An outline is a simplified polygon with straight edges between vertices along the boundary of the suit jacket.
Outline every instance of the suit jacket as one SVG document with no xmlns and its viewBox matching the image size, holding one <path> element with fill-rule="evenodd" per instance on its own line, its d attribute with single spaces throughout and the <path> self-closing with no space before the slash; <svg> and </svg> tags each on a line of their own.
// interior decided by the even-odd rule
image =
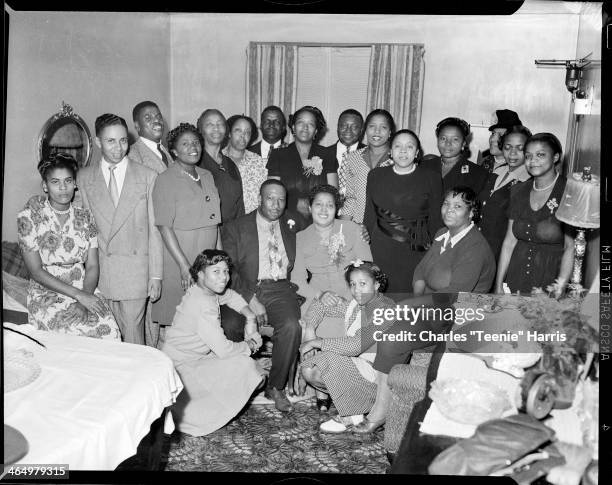
<svg viewBox="0 0 612 485">
<path fill-rule="evenodd" d="M 128 155 L 130 159 L 143 165 L 153 170 L 158 174 L 166 170 L 166 166 L 163 162 L 160 157 L 155 154 L 139 137 L 130 147 Z M 173 162 L 173 158 L 165 147 L 161 144 L 161 148 L 166 155 L 169 164 Z"/>
<path fill-rule="evenodd" d="M 257 210 L 220 226 L 223 248 L 231 258 L 233 265 L 231 288 L 238 292 L 248 303 L 256 291 L 259 269 L 259 243 L 256 219 Z M 291 230 L 288 223 L 288 218 L 284 215 L 279 219 L 281 233 L 289 264 L 287 275 L 288 280 L 294 264 L 296 251 L 296 243 L 295 224 Z"/>
<path fill-rule="evenodd" d="M 149 278 L 162 278 L 163 266 L 163 244 L 161 236 L 154 223 L 152 192 L 157 174 L 152 170 L 128 159 L 125 178 L 117 207 L 114 207 L 99 162 L 93 164 L 78 171 L 78 184 L 83 206 L 92 210 L 98 230 L 98 238 L 100 269 L 99 288 L 106 298 L 113 300 L 129 300 L 147 298 Z"/>
</svg>

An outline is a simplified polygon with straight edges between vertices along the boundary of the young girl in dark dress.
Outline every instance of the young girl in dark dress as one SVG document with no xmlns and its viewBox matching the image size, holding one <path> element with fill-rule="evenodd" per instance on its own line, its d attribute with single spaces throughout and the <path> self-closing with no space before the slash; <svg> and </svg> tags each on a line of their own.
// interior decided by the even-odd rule
<svg viewBox="0 0 612 485">
<path fill-rule="evenodd" d="M 551 133 L 539 133 L 529 138 L 525 145 L 525 160 L 526 168 L 533 178 L 533 182 L 525 182 L 514 192 L 510 203 L 508 227 L 499 258 L 495 292 L 502 293 L 504 280 L 512 292 L 530 293 L 534 287 L 544 289 L 557 281 L 555 293 L 558 297 L 565 289 L 570 277 L 573 263 L 574 239 L 569 228 L 558 220 L 555 215 L 566 185 L 566 178 L 557 171 L 557 165 L 561 159 L 562 149 L 559 140 Z"/>
</svg>

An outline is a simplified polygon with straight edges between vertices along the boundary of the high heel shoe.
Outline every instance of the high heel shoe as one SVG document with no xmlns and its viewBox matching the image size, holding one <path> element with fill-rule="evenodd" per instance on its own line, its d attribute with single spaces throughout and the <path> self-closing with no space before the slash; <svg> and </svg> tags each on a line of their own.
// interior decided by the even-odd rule
<svg viewBox="0 0 612 485">
<path fill-rule="evenodd" d="M 332 400 L 330 396 L 327 396 L 329 397 L 323 399 L 317 398 L 316 401 L 316 405 L 319 411 L 322 412 L 328 412 L 331 406 Z"/>
<path fill-rule="evenodd" d="M 372 434 L 380 428 L 385 424 L 385 419 L 380 420 L 376 421 L 371 421 L 366 417 L 361 423 L 353 427 L 352 430 L 354 433 L 361 434 Z"/>
</svg>

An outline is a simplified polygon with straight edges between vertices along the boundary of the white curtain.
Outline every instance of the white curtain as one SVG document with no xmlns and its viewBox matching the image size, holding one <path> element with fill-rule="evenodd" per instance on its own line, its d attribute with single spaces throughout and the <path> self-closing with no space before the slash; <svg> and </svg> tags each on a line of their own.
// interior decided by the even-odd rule
<svg viewBox="0 0 612 485">
<path fill-rule="evenodd" d="M 374 44 L 372 48 L 370 63 L 367 100 L 367 112 L 380 108 L 385 109 L 391 113 L 398 129 L 408 128 L 419 134 L 421 118 L 424 74 L 424 46 L 420 44 Z"/>
<path fill-rule="evenodd" d="M 260 115 L 264 108 L 270 105 L 279 106 L 286 115 L 294 112 L 296 108 L 298 56 L 298 45 L 250 42 L 247 51 L 247 71 L 246 104 L 247 112 L 250 117 L 259 123 Z"/>
</svg>

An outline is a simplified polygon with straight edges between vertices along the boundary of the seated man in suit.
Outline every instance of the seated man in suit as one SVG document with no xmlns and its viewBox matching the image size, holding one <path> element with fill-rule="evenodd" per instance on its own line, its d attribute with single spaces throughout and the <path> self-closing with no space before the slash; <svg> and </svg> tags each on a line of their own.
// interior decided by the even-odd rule
<svg viewBox="0 0 612 485">
<path fill-rule="evenodd" d="M 365 146 L 361 141 L 363 134 L 363 128 L 364 120 L 362 115 L 356 109 L 347 109 L 340 114 L 338 121 L 337 129 L 338 141 L 328 147 L 332 156 L 336 157 L 338 164 L 339 192 L 344 195 L 346 189 L 345 161 L 347 154 Z"/>
<path fill-rule="evenodd" d="M 258 154 L 266 163 L 269 157 L 270 150 L 287 146 L 283 141 L 287 132 L 287 124 L 285 116 L 281 109 L 276 106 L 272 105 L 265 108 L 261 114 L 260 128 L 262 135 L 262 140 L 249 147 L 248 150 Z"/>
<path fill-rule="evenodd" d="M 144 326 L 147 297 L 154 301 L 161 295 L 161 282 L 163 267 L 163 245 L 161 236 L 154 223 L 152 197 L 154 182 L 157 175 L 153 170 L 132 161 L 126 156 L 128 149 L 128 129 L 124 119 L 113 114 L 103 114 L 95 120 L 95 142 L 102 152 L 101 160 L 78 171 L 78 185 L 84 207 L 89 208 L 93 214 L 98 229 L 99 263 L 99 288 L 105 296 L 118 323 L 125 343 L 145 344 Z"/>
<path fill-rule="evenodd" d="M 295 365 L 301 340 L 300 311 L 295 286 L 288 281 L 295 259 L 296 237 L 291 228 L 293 224 L 283 216 L 286 203 L 286 189 L 280 181 L 270 178 L 261 185 L 259 198 L 260 202 L 258 209 L 222 226 L 222 241 L 224 250 L 230 255 L 233 265 L 231 287 L 245 299 L 255 314 L 259 325 L 269 323 L 273 328 L 273 344 L 270 374 L 265 396 L 274 401 L 277 409 L 283 412 L 291 411 L 292 406 L 284 391 L 291 370 Z M 245 320 L 242 315 L 224 305 L 221 309 L 222 326 L 227 337 L 234 341 L 243 341 Z"/>
<path fill-rule="evenodd" d="M 152 169 L 158 174 L 164 171 L 173 160 L 166 148 L 161 143 L 164 127 L 164 120 L 158 107 L 153 101 L 144 101 L 137 104 L 132 110 L 134 125 L 139 137 L 130 147 L 128 156 L 132 160 Z"/>
</svg>

